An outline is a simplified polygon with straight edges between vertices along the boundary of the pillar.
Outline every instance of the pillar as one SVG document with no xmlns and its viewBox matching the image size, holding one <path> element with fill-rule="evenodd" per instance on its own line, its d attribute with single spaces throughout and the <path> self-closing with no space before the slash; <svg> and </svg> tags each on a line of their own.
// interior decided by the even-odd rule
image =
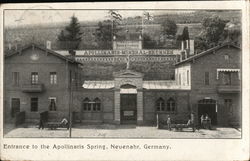
<svg viewBox="0 0 250 161">
<path fill-rule="evenodd" d="M 137 96 L 137 124 L 139 125 L 143 124 L 143 92 L 142 91 L 138 91 Z"/>
<path fill-rule="evenodd" d="M 114 119 L 115 123 L 120 124 L 120 91 L 119 90 L 115 90 L 114 95 Z"/>
</svg>

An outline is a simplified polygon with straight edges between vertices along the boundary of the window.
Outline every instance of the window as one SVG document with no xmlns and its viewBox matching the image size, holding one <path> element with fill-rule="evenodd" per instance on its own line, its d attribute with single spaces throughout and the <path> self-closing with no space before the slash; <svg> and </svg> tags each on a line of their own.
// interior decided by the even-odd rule
<svg viewBox="0 0 250 161">
<path fill-rule="evenodd" d="M 205 78 L 204 79 L 205 85 L 209 85 L 209 72 L 205 72 Z"/>
<path fill-rule="evenodd" d="M 50 84 L 57 84 L 57 73 L 55 72 L 50 72 Z"/>
<path fill-rule="evenodd" d="M 222 83 L 225 85 L 231 85 L 231 73 L 229 72 L 223 72 L 222 77 L 223 75 L 222 79 Z"/>
<path fill-rule="evenodd" d="M 225 109 L 229 111 L 230 113 L 234 112 L 232 110 L 232 99 L 224 99 L 224 105 Z"/>
<path fill-rule="evenodd" d="M 167 101 L 167 110 L 168 112 L 172 112 L 175 111 L 175 105 L 176 107 L 175 100 L 173 98 L 169 98 Z"/>
<path fill-rule="evenodd" d="M 31 84 L 38 84 L 38 73 L 36 72 L 32 72 L 31 75 Z"/>
<path fill-rule="evenodd" d="M 229 55 L 225 54 L 227 55 L 224 55 L 224 59 L 227 60 L 229 60 Z"/>
<path fill-rule="evenodd" d="M 50 97 L 49 100 L 49 111 L 56 111 L 56 98 L 54 97 Z"/>
<path fill-rule="evenodd" d="M 93 111 L 100 111 L 101 109 L 101 102 L 99 98 L 95 98 L 94 100 L 93 107 Z"/>
<path fill-rule="evenodd" d="M 189 70 L 187 70 L 187 85 L 189 85 Z"/>
<path fill-rule="evenodd" d="M 156 101 L 156 105 L 157 111 L 165 111 L 165 104 L 163 99 L 161 98 L 160 98 Z"/>
<path fill-rule="evenodd" d="M 95 112 L 101 111 L 101 100 L 99 98 L 95 98 L 93 102 L 90 101 L 89 98 L 86 98 L 83 100 L 83 104 L 82 111 Z"/>
<path fill-rule="evenodd" d="M 31 98 L 31 111 L 34 112 L 38 111 L 38 98 L 33 98 L 35 97 Z"/>
<path fill-rule="evenodd" d="M 90 100 L 87 98 L 85 98 L 83 102 L 83 111 L 91 111 L 91 107 Z"/>
<path fill-rule="evenodd" d="M 19 84 L 19 72 L 12 72 L 12 82 L 14 86 L 18 86 Z"/>
</svg>

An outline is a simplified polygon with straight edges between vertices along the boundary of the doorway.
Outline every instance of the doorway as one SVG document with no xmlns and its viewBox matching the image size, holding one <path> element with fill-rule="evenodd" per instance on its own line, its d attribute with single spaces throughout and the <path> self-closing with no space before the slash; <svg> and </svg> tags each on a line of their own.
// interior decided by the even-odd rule
<svg viewBox="0 0 250 161">
<path fill-rule="evenodd" d="M 11 101 L 11 116 L 12 118 L 15 117 L 16 113 L 20 112 L 20 98 L 12 98 Z"/>
<path fill-rule="evenodd" d="M 135 94 L 121 94 L 120 99 L 121 99 L 120 102 L 121 107 L 120 110 L 121 110 L 120 112 L 121 124 L 136 124 L 137 122 L 137 95 Z"/>
<path fill-rule="evenodd" d="M 206 113 L 211 119 L 211 124 L 213 125 L 217 125 L 217 114 L 216 105 L 216 101 L 212 99 L 205 99 L 198 101 L 198 121 L 200 125 L 201 123 L 200 119 L 202 115 L 205 116 L 206 116 Z"/>
</svg>

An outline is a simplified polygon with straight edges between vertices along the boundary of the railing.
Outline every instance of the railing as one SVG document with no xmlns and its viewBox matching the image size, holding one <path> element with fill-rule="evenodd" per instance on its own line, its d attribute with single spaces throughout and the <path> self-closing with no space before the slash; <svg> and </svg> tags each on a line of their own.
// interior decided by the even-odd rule
<svg viewBox="0 0 250 161">
<path fill-rule="evenodd" d="M 218 93 L 239 93 L 241 90 L 240 85 L 218 85 L 217 88 Z"/>
<path fill-rule="evenodd" d="M 23 84 L 22 87 L 22 91 L 25 92 L 42 92 L 44 89 L 44 85 L 42 84 Z"/>
</svg>

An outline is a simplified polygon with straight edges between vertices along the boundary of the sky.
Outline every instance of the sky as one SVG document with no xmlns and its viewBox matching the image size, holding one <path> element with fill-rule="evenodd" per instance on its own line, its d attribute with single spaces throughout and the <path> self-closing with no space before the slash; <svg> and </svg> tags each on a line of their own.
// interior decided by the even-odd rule
<svg viewBox="0 0 250 161">
<path fill-rule="evenodd" d="M 74 15 L 78 18 L 79 21 L 92 21 L 108 19 L 108 10 L 5 10 L 4 13 L 4 20 L 5 26 L 10 26 L 17 27 L 22 25 L 37 24 L 44 24 L 49 23 L 51 24 L 61 22 L 67 22 L 69 21 L 71 16 Z M 120 13 L 123 17 L 124 18 L 129 17 L 140 16 L 142 15 L 144 11 L 142 10 L 119 10 L 118 13 Z M 158 15 L 164 13 L 178 13 L 175 11 L 155 11 L 149 10 L 148 12 L 152 15 Z M 183 11 L 186 12 L 194 12 L 192 11 Z"/>
</svg>

